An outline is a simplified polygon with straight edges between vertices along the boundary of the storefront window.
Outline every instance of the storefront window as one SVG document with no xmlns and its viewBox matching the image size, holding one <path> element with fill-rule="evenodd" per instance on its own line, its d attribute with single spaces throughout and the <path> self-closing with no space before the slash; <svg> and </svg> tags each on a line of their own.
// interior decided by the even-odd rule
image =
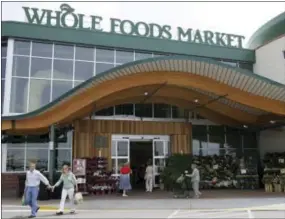
<svg viewBox="0 0 285 219">
<path fill-rule="evenodd" d="M 119 105 L 115 106 L 115 115 L 134 115 L 134 105 L 132 104 L 122 104 L 124 105 Z"/>
<path fill-rule="evenodd" d="M 39 78 L 43 78 L 50 79 L 51 77 L 52 61 L 51 59 L 39 58 L 32 58 L 31 63 L 31 77 Z M 56 62 L 55 60 L 54 66 L 56 67 Z"/>
<path fill-rule="evenodd" d="M 196 139 L 193 139 L 192 142 L 192 154 L 197 156 L 200 155 L 200 141 Z"/>
<path fill-rule="evenodd" d="M 51 80 L 41 79 L 30 79 L 29 101 L 29 106 L 28 111 L 32 111 L 37 109 L 49 103 L 50 102 L 51 86 Z"/>
<path fill-rule="evenodd" d="M 70 153 L 72 153 L 71 149 L 59 149 L 55 150 L 55 167 L 57 170 L 61 170 L 63 165 L 66 164 L 71 164 L 72 154 Z"/>
<path fill-rule="evenodd" d="M 152 118 L 153 116 L 153 111 L 152 104 L 135 104 L 135 116 L 139 117 Z"/>
<path fill-rule="evenodd" d="M 114 64 L 112 63 L 109 64 L 105 63 L 96 63 L 96 74 L 99 74 L 108 70 L 112 68 L 114 68 Z"/>
<path fill-rule="evenodd" d="M 43 57 L 52 57 L 53 44 L 44 43 L 40 43 L 34 42 L 32 44 L 32 56 Z"/>
<path fill-rule="evenodd" d="M 154 150 L 155 156 L 164 156 L 164 142 L 160 141 L 155 141 L 154 144 Z"/>
<path fill-rule="evenodd" d="M 69 60 L 54 60 L 54 64 L 53 78 L 58 79 L 72 80 L 73 78 L 73 61 Z"/>
<path fill-rule="evenodd" d="M 132 51 L 128 52 L 130 51 L 118 51 L 117 49 L 116 54 L 116 63 L 118 63 L 122 64 L 134 61 L 134 52 Z"/>
<path fill-rule="evenodd" d="M 52 83 L 53 83 L 52 86 L 52 100 L 54 100 L 61 96 L 70 90 L 71 90 L 73 85 L 72 86 L 72 81 L 65 81 L 53 80 Z"/>
<path fill-rule="evenodd" d="M 72 45 L 59 45 L 55 44 L 54 47 L 54 58 L 71 59 L 75 58 L 74 57 L 74 46 Z"/>
<path fill-rule="evenodd" d="M 154 117 L 157 118 L 171 118 L 171 106 L 167 104 L 154 104 Z"/>
<path fill-rule="evenodd" d="M 13 59 L 13 65 L 12 72 L 12 76 L 29 77 L 29 71 L 30 59 L 29 57 L 21 56 L 14 56 Z"/>
<path fill-rule="evenodd" d="M 185 110 L 176 106 L 172 106 L 172 118 L 176 119 L 177 118 L 187 118 L 185 114 Z"/>
<path fill-rule="evenodd" d="M 47 146 L 45 149 L 38 149 L 40 148 L 35 149 L 29 148 L 29 145 L 26 151 L 26 164 L 25 166 L 27 170 L 29 167 L 29 162 L 31 161 L 35 161 L 36 163 L 36 168 L 41 171 L 48 171 L 48 165 L 49 151 Z"/>
<path fill-rule="evenodd" d="M 128 156 L 128 147 L 129 143 L 126 141 L 118 141 L 117 144 L 117 156 Z"/>
<path fill-rule="evenodd" d="M 7 148 L 7 152 L 6 167 L 6 171 L 8 172 L 21 171 L 25 171 L 25 149 L 24 147 L 22 148 Z"/>
<path fill-rule="evenodd" d="M 30 161 L 36 161 L 37 169 L 39 170 L 48 171 L 49 161 L 49 134 L 44 135 L 15 136 L 10 135 L 2 136 L 2 159 L 7 160 L 3 165 L 7 165 L 1 169 L 8 172 L 15 171 L 25 171 L 28 167 Z M 63 163 L 71 163 L 72 155 L 72 141 L 73 131 L 65 129 L 61 129 L 56 131 L 55 156 L 55 168 L 60 169 Z M 3 155 L 5 156 L 3 159 Z"/>
<path fill-rule="evenodd" d="M 108 107 L 110 108 L 103 109 L 99 111 L 96 112 L 95 115 L 100 116 L 113 116 L 114 114 L 114 107 Z"/>
<path fill-rule="evenodd" d="M 71 151 L 72 147 L 73 131 L 69 130 L 70 131 L 62 130 L 58 130 L 56 133 L 56 144 L 57 142 L 56 147 L 59 149 L 70 149 Z"/>
<path fill-rule="evenodd" d="M 114 64 L 115 60 L 114 61 L 115 55 L 114 50 L 102 49 L 96 48 L 96 62 L 110 63 Z M 96 72 L 97 74 L 97 71 Z"/>
<path fill-rule="evenodd" d="M 93 77 L 94 73 L 94 64 L 93 62 L 89 62 L 77 61 L 75 63 L 75 80 L 87 80 L 92 77 Z"/>
<path fill-rule="evenodd" d="M 208 155 L 220 155 L 220 148 L 221 150 L 224 146 L 225 142 L 225 137 L 224 126 L 217 126 L 211 125 L 209 126 L 208 127 L 209 140 L 208 145 Z"/>
<path fill-rule="evenodd" d="M 14 54 L 21 55 L 25 55 L 29 56 L 30 54 L 31 42 L 29 41 L 20 41 L 16 40 L 14 43 Z"/>
<path fill-rule="evenodd" d="M 208 154 L 208 150 L 207 133 L 207 126 L 203 125 L 193 125 L 192 130 L 192 134 L 193 142 L 194 142 L 192 146 L 195 147 L 195 152 L 198 156 L 198 154 L 202 156 L 207 156 Z M 194 148 L 191 149 L 194 150 Z M 199 148 L 198 146 L 199 144 Z M 199 153 L 198 151 L 199 149 Z"/>
<path fill-rule="evenodd" d="M 27 106 L 28 88 L 28 79 L 26 78 L 12 78 L 12 86 L 11 91 L 12 89 L 11 95 L 10 112 L 15 113 L 23 113 L 27 111 Z"/>
<path fill-rule="evenodd" d="M 94 48 L 82 47 L 76 47 L 75 59 L 78 60 L 94 61 Z"/>
</svg>

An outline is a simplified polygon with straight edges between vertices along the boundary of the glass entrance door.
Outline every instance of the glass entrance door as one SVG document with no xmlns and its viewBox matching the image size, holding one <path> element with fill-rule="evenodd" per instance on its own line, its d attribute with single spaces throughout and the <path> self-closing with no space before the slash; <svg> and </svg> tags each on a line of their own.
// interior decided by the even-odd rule
<svg viewBox="0 0 285 219">
<path fill-rule="evenodd" d="M 170 150 L 169 149 L 169 141 L 161 140 L 153 140 L 153 158 L 154 176 L 154 181 L 153 183 L 154 187 L 158 187 L 160 183 L 160 175 L 163 170 L 165 166 L 165 160 L 169 155 Z"/>
<path fill-rule="evenodd" d="M 112 166 L 113 174 L 119 175 L 120 174 L 120 170 L 121 168 L 125 163 L 130 161 L 130 143 L 129 139 L 121 139 L 119 140 L 116 139 L 112 140 Z"/>
</svg>

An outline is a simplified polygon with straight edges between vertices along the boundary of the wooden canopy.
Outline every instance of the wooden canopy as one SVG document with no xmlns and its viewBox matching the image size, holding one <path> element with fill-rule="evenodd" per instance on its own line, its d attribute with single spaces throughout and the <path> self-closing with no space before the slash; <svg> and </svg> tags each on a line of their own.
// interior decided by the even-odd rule
<svg viewBox="0 0 285 219">
<path fill-rule="evenodd" d="M 93 77 L 65 94 L 51 103 L 35 111 L 21 115 L 5 117 L 2 118 L 2 130 L 20 132 L 32 132 L 47 129 L 52 124 L 66 124 L 89 115 L 93 110 L 97 111 L 117 104 L 128 103 L 139 103 L 146 98 L 146 94 L 150 95 L 146 102 L 165 103 L 172 104 L 187 109 L 196 111 L 206 118 L 220 124 L 235 126 L 258 126 L 275 121 L 283 120 L 285 116 L 285 86 L 277 83 L 246 70 L 238 68 L 208 59 L 193 57 L 169 56 L 171 57 L 161 57 L 137 61 L 117 67 Z"/>
</svg>

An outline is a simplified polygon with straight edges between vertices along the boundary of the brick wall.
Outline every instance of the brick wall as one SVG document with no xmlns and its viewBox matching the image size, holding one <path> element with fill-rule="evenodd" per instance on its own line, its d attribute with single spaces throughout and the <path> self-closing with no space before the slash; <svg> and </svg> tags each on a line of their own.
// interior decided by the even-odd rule
<svg viewBox="0 0 285 219">
<path fill-rule="evenodd" d="M 21 176 L 25 174 L 15 173 L 3 173 L 1 174 L 2 182 L 2 197 L 8 197 L 15 198 L 19 196 L 19 183 L 18 176 Z"/>
</svg>

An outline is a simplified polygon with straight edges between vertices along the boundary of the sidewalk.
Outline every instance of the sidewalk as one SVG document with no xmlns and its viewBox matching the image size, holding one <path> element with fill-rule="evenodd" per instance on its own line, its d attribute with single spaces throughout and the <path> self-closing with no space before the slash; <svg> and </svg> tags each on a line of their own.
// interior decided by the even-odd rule
<svg viewBox="0 0 285 219">
<path fill-rule="evenodd" d="M 78 208 L 91 210 L 98 209 L 121 209 L 119 210 L 126 209 L 220 209 L 245 208 L 255 206 L 263 206 L 284 203 L 285 199 L 284 194 L 274 193 L 266 193 L 259 191 L 229 191 L 204 191 L 201 199 L 173 199 L 171 193 L 157 191 L 151 194 L 150 193 L 132 192 L 129 197 L 123 197 L 119 195 L 91 196 L 85 196 L 83 204 Z M 51 210 L 57 210 L 60 200 L 49 200 L 47 201 L 38 201 L 43 211 L 44 209 Z M 2 199 L 2 206 L 21 206 L 21 199 Z"/>
</svg>

